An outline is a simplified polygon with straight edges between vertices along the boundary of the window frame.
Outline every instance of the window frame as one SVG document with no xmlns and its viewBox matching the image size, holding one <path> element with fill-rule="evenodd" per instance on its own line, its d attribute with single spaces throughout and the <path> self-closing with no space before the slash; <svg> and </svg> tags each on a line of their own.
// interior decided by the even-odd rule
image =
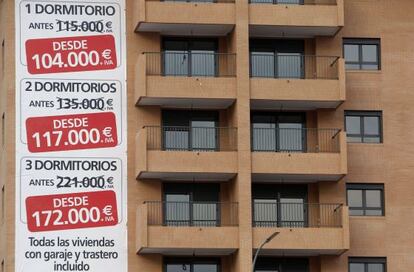
<svg viewBox="0 0 414 272">
<path fill-rule="evenodd" d="M 345 69 L 348 70 L 361 71 L 359 70 L 366 71 L 381 71 L 381 39 L 379 38 L 343 38 L 342 48 L 343 52 L 343 57 L 345 60 Z M 375 62 L 364 62 L 363 60 L 362 47 L 364 45 L 375 45 L 377 48 L 377 61 Z M 347 61 L 345 58 L 345 45 L 358 45 L 358 60 L 357 62 L 353 61 Z M 363 69 L 362 66 L 365 65 L 378 65 L 378 69 Z M 355 65 L 359 65 L 359 69 L 347 69 L 346 66 L 348 64 Z"/>
<path fill-rule="evenodd" d="M 385 215 L 385 189 L 384 184 L 375 183 L 371 184 L 355 183 L 347 183 L 346 186 L 346 199 L 349 210 L 356 210 L 361 211 L 364 213 L 361 215 L 351 215 L 350 213 L 350 216 L 370 216 L 368 217 L 377 216 L 384 217 Z M 381 192 L 380 196 L 381 198 L 381 210 L 382 214 L 380 215 L 367 215 L 366 212 L 368 210 L 373 210 L 378 211 L 379 209 L 378 208 L 368 207 L 366 205 L 366 191 L 370 191 L 368 190 L 380 190 Z M 349 204 L 348 194 L 348 190 L 361 190 L 362 192 L 362 206 L 360 207 L 351 207 Z"/>
<path fill-rule="evenodd" d="M 344 127 L 346 132 L 346 136 L 353 137 L 359 137 L 361 138 L 361 142 L 346 142 L 351 143 L 379 144 L 383 143 L 383 115 L 382 111 L 367 111 L 349 110 L 345 110 L 344 113 Z M 369 135 L 365 134 L 364 116 L 365 117 L 378 117 L 378 119 L 379 125 L 378 123 L 379 134 L 377 135 Z M 349 134 L 347 131 L 347 118 L 348 116 L 359 117 L 360 119 L 360 134 Z M 366 142 L 365 143 L 364 138 L 374 138 L 372 137 L 377 137 L 379 138 L 379 142 Z"/>
<path fill-rule="evenodd" d="M 352 272 L 350 269 L 352 263 L 357 263 L 364 264 L 364 272 L 368 272 L 368 264 L 383 264 L 383 268 L 384 268 L 383 272 L 387 272 L 387 261 L 386 257 L 348 257 L 348 272 Z"/>
</svg>

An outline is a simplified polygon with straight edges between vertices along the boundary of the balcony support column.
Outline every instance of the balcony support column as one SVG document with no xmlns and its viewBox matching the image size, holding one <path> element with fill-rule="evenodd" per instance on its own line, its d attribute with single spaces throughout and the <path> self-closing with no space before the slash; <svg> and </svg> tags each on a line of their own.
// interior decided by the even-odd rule
<svg viewBox="0 0 414 272">
<path fill-rule="evenodd" d="M 237 102 L 234 107 L 236 119 L 234 121 L 237 127 L 241 128 L 238 132 L 238 174 L 234 184 L 234 193 L 236 197 L 235 201 L 239 202 L 239 249 L 234 258 L 234 272 L 250 272 L 252 268 L 252 226 L 251 221 L 252 217 L 251 204 L 251 158 L 250 135 L 250 99 L 249 52 L 249 20 L 248 15 L 249 7 L 248 0 L 241 0 L 235 2 L 236 8 L 236 26 L 232 38 L 232 50 L 235 50 L 236 55 L 237 75 Z"/>
</svg>

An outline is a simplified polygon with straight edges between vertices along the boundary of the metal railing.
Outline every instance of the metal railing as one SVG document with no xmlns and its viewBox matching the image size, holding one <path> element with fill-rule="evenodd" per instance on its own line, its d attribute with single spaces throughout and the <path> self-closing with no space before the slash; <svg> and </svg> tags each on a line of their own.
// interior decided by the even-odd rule
<svg viewBox="0 0 414 272">
<path fill-rule="evenodd" d="M 195 127 L 173 126 L 146 126 L 145 128 L 147 132 L 147 146 L 148 150 L 182 151 L 237 151 L 237 128 L 225 127 Z"/>
<path fill-rule="evenodd" d="M 258 4 L 284 4 L 303 5 L 337 5 L 337 1 L 335 0 L 249 0 L 249 3 Z"/>
<path fill-rule="evenodd" d="M 169 2 L 186 3 L 235 3 L 235 0 L 147 0 L 145 1 L 152 2 Z"/>
<path fill-rule="evenodd" d="M 254 201 L 253 206 L 253 226 L 258 227 L 277 227 L 298 228 L 331 227 L 342 227 L 342 204 L 320 204 L 298 203 L 270 203 L 268 202 Z"/>
<path fill-rule="evenodd" d="M 252 128 L 252 151 L 257 152 L 291 152 L 314 153 L 340 153 L 340 144 L 339 137 L 340 129 L 297 128 Z"/>
<path fill-rule="evenodd" d="M 303 79 L 338 79 L 339 77 L 338 63 L 339 57 L 331 56 L 318 56 L 294 54 L 279 54 L 260 52 L 250 52 L 250 73 L 251 77 L 280 78 Z"/>
<path fill-rule="evenodd" d="M 236 77 L 236 54 L 228 53 L 217 53 L 210 51 L 204 52 L 198 51 L 196 52 L 176 51 L 174 52 L 150 52 L 144 53 L 146 60 L 146 74 L 149 75 L 174 76 L 184 76 L 189 77 L 193 76 L 198 77 Z"/>
<path fill-rule="evenodd" d="M 234 202 L 177 202 L 155 201 L 148 201 L 144 203 L 147 205 L 148 225 L 163 226 L 174 226 L 178 227 L 183 226 L 197 226 L 208 227 L 231 226 L 238 226 L 238 203 Z"/>
</svg>

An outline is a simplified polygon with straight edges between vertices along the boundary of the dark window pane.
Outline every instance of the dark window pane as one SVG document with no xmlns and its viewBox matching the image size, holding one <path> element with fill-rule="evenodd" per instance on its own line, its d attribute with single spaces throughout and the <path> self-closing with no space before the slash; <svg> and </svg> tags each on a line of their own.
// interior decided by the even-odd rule
<svg viewBox="0 0 414 272">
<path fill-rule="evenodd" d="M 362 45 L 362 61 L 365 62 L 377 62 L 377 45 Z"/>
<path fill-rule="evenodd" d="M 382 210 L 366 210 L 365 213 L 365 215 L 370 216 L 382 216 L 383 214 Z"/>
<path fill-rule="evenodd" d="M 372 264 L 368 264 L 368 272 L 384 272 L 384 265 L 382 264 L 374 264 L 370 263 Z"/>
<path fill-rule="evenodd" d="M 360 216 L 364 215 L 364 213 L 362 209 L 351 209 L 350 211 L 349 209 L 349 214 L 353 216 Z"/>
<path fill-rule="evenodd" d="M 347 134 L 361 134 L 360 127 L 361 129 L 361 118 L 358 116 L 346 116 L 346 130 Z"/>
<path fill-rule="evenodd" d="M 366 266 L 362 263 L 351 263 L 349 267 L 350 267 L 350 271 L 348 272 L 365 272 L 364 270 L 364 266 Z"/>
<path fill-rule="evenodd" d="M 382 203 L 381 202 L 381 191 L 379 190 L 368 190 L 364 193 L 366 193 L 366 206 L 375 208 L 377 207 L 381 207 Z"/>
<path fill-rule="evenodd" d="M 368 116 L 364 117 L 364 135 L 379 135 L 380 131 L 379 124 L 379 117 L 373 116 Z"/>
<path fill-rule="evenodd" d="M 350 44 L 345 44 L 344 47 L 344 54 L 346 62 L 358 62 L 359 60 L 359 47 L 358 45 Z"/>
<path fill-rule="evenodd" d="M 347 192 L 348 202 L 348 206 L 351 207 L 361 207 L 363 206 L 362 197 L 362 190 L 348 190 Z"/>
</svg>

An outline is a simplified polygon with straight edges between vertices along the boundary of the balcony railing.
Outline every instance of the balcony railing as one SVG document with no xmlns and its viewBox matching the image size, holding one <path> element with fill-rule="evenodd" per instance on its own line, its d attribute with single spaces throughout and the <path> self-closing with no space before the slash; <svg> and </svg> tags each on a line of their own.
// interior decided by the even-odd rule
<svg viewBox="0 0 414 272">
<path fill-rule="evenodd" d="M 147 134 L 147 146 L 148 150 L 182 151 L 233 151 L 237 150 L 237 128 L 225 127 L 195 127 L 173 126 L 146 126 Z"/>
<path fill-rule="evenodd" d="M 250 0 L 249 3 L 258 4 L 284 4 L 303 5 L 336 5 L 338 1 L 334 0 Z"/>
<path fill-rule="evenodd" d="M 175 202 L 149 201 L 146 202 L 148 214 L 148 225 L 159 226 L 174 226 L 178 227 L 191 226 L 214 227 L 225 226 L 238 226 L 238 203 L 234 202 Z"/>
<path fill-rule="evenodd" d="M 335 227 L 337 228 L 342 227 L 342 204 L 320 204 L 298 203 L 279 203 L 267 201 L 254 201 L 253 206 L 253 226 L 258 227 L 277 227 L 296 228 Z"/>
<path fill-rule="evenodd" d="M 236 54 L 226 53 L 205 52 L 199 51 L 195 52 L 179 51 L 173 52 L 152 52 L 144 53 L 146 57 L 146 71 L 147 75 L 171 76 L 198 77 L 236 77 Z"/>
<path fill-rule="evenodd" d="M 250 71 L 251 77 L 276 78 L 299 79 L 339 79 L 338 70 L 338 63 L 339 57 L 329 56 L 317 56 L 294 54 L 276 54 L 272 52 L 250 52 Z"/>
<path fill-rule="evenodd" d="M 340 129 L 327 129 L 305 128 L 264 128 L 252 127 L 252 151 L 259 152 L 291 152 L 314 153 L 339 153 L 340 149 L 339 133 Z"/>
</svg>

